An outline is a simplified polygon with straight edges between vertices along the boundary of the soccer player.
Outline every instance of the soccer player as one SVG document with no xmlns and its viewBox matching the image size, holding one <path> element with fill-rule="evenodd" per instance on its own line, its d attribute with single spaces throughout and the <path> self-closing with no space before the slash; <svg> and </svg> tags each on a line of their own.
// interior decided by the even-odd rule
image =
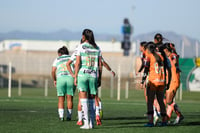
<svg viewBox="0 0 200 133">
<path fill-rule="evenodd" d="M 67 98 L 67 120 L 71 120 L 72 111 L 73 107 L 73 98 L 75 90 L 74 83 L 73 85 L 74 79 L 70 74 L 66 67 L 66 64 L 70 57 L 68 54 L 69 54 L 68 50 L 64 45 L 63 47 L 58 49 L 58 55 L 59 57 L 54 60 L 52 68 L 52 77 L 54 81 L 54 85 L 57 89 L 58 103 L 58 109 L 59 119 L 62 121 L 64 121 L 64 109 L 65 95 Z"/>
<path fill-rule="evenodd" d="M 154 43 L 157 51 L 161 53 L 161 54 L 164 59 L 164 72 L 166 76 L 165 77 L 165 89 L 168 89 L 171 81 L 171 64 L 169 60 L 165 54 L 164 50 L 164 46 L 163 42 L 164 38 L 166 40 L 168 39 L 166 39 L 161 35 L 163 34 L 157 33 L 154 37 Z M 154 124 L 156 124 L 159 118 L 160 114 L 160 109 L 157 99 L 155 99 L 154 102 Z M 164 100 L 165 102 L 165 99 Z"/>
<path fill-rule="evenodd" d="M 180 85 L 180 69 L 175 65 L 178 64 L 178 58 L 176 53 L 173 53 L 174 49 L 170 46 L 171 44 L 172 43 L 167 43 L 165 44 L 165 48 L 164 50 L 171 63 L 171 68 L 172 76 L 170 85 L 168 90 L 166 90 L 166 102 L 168 106 L 167 105 L 167 110 L 168 122 L 170 119 L 173 111 L 175 111 L 175 112 L 177 116 L 177 117 L 174 122 L 174 124 L 179 124 L 184 118 L 184 117 L 181 112 L 178 106 L 173 99 L 174 99 L 174 98 L 176 94 L 176 92 Z"/>
<path fill-rule="evenodd" d="M 101 100 L 98 96 L 98 92 L 97 95 L 95 97 L 96 113 L 96 123 L 97 125 L 101 125 L 101 120 L 103 116 L 102 104 Z M 81 104 L 80 99 L 79 97 L 78 108 L 78 118 L 77 125 L 83 125 L 82 121 L 82 117 Z M 115 73 L 103 58 L 101 55 L 102 66 L 103 66 L 109 71 L 110 71 L 114 78 L 115 74 Z M 76 61 L 77 50 L 76 48 L 72 55 L 70 59 L 69 59 L 67 63 L 67 67 L 69 67 L 70 67 L 70 65 L 71 63 Z M 102 86 L 101 85 L 101 80 L 102 70 L 99 70 L 98 84 L 98 87 Z M 74 75 L 72 71 L 69 70 L 69 68 L 68 68 L 68 69 L 70 73 L 73 76 Z M 80 44 L 84 43 L 81 38 L 81 42 Z"/>
<path fill-rule="evenodd" d="M 101 69 L 101 53 L 98 46 L 96 45 L 94 37 L 92 30 L 88 29 L 84 29 L 82 35 L 82 40 L 85 42 L 79 46 L 77 50 L 76 62 L 75 66 L 74 83 L 76 85 L 80 92 L 79 93 L 82 109 L 83 115 L 84 125 L 79 128 L 83 129 L 90 129 L 94 128 L 95 110 L 95 102 L 94 98 L 97 93 L 97 84 L 98 74 L 98 70 Z M 88 104 L 89 102 L 89 106 L 88 108 Z"/>
<path fill-rule="evenodd" d="M 157 99 L 160 106 L 161 112 L 161 116 L 163 117 L 161 125 L 164 126 L 166 126 L 167 125 L 166 120 L 167 119 L 166 114 L 166 110 L 165 105 L 163 100 L 164 98 L 165 80 L 164 65 L 163 60 L 164 62 L 164 59 L 160 53 L 156 51 L 155 45 L 152 43 L 153 44 L 149 44 L 147 48 L 147 52 L 146 56 L 148 57 L 150 63 L 149 70 L 149 77 L 147 87 L 147 108 L 148 112 L 147 113 L 149 122 L 144 126 L 150 127 L 154 126 L 153 119 L 153 112 L 154 114 L 153 108 L 153 104 L 155 96 L 156 96 Z"/>
<path fill-rule="evenodd" d="M 140 45 L 141 56 L 140 54 L 141 61 L 142 65 L 141 63 L 140 69 L 136 72 L 136 75 L 141 72 L 144 68 L 145 60 L 145 45 L 148 43 L 144 41 L 145 42 L 141 42 Z"/>
</svg>

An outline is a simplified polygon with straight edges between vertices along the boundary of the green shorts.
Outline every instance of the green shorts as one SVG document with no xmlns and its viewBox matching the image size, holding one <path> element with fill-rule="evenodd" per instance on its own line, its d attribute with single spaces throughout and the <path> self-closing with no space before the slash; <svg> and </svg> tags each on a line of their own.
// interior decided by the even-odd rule
<svg viewBox="0 0 200 133">
<path fill-rule="evenodd" d="M 76 89 L 74 85 L 74 78 L 69 76 L 65 77 L 67 76 L 63 77 L 61 77 L 57 79 L 57 96 L 65 96 L 66 94 L 69 95 L 74 96 L 75 90 Z"/>
<path fill-rule="evenodd" d="M 84 76 L 80 77 L 79 75 L 78 80 L 77 88 L 79 89 L 79 91 L 89 92 L 87 93 L 95 95 L 97 94 L 97 87 L 98 89 L 97 84 L 97 78 L 95 78 L 87 76 Z"/>
</svg>

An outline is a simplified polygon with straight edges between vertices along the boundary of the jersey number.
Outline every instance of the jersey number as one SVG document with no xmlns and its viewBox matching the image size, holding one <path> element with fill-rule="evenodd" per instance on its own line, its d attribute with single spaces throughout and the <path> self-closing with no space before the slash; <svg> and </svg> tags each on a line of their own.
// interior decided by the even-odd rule
<svg viewBox="0 0 200 133">
<path fill-rule="evenodd" d="M 60 67 L 61 69 L 59 70 L 63 71 L 67 71 L 67 67 L 65 63 L 63 64 L 61 64 Z"/>
<path fill-rule="evenodd" d="M 86 57 L 86 66 L 90 66 L 88 67 L 93 66 L 95 65 L 95 57 L 88 57 L 90 56 Z"/>
</svg>

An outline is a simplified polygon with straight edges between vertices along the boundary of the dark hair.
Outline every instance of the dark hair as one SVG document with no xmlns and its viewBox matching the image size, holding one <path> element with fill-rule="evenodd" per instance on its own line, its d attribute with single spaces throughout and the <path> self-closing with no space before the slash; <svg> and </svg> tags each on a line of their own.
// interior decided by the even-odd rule
<svg viewBox="0 0 200 133">
<path fill-rule="evenodd" d="M 94 36 L 92 30 L 88 29 L 84 29 L 82 33 L 82 35 L 84 35 L 87 41 L 95 48 L 97 48 L 97 46 L 95 42 Z"/>
<path fill-rule="evenodd" d="M 158 43 L 162 43 L 163 39 L 163 38 L 162 34 L 158 33 L 154 36 L 155 41 L 156 39 Z"/>
<path fill-rule="evenodd" d="M 60 53 L 62 55 L 66 54 L 67 56 L 69 53 L 69 52 L 66 46 L 64 46 L 58 49 L 58 53 Z"/>
<path fill-rule="evenodd" d="M 145 41 L 144 41 L 140 43 L 140 46 L 143 46 L 148 43 Z"/>
<path fill-rule="evenodd" d="M 124 24 L 129 24 L 129 22 L 128 18 L 125 18 L 124 20 Z"/>
<path fill-rule="evenodd" d="M 173 53 L 177 54 L 175 49 L 175 45 L 172 43 L 165 43 L 164 45 L 164 49 L 166 49 L 172 53 Z"/>
<path fill-rule="evenodd" d="M 160 56 L 157 54 L 157 52 L 155 44 L 152 42 L 148 42 L 148 44 L 147 49 L 152 53 L 155 58 L 157 63 L 158 63 L 159 66 L 162 66 L 163 64 L 163 63 Z"/>
</svg>

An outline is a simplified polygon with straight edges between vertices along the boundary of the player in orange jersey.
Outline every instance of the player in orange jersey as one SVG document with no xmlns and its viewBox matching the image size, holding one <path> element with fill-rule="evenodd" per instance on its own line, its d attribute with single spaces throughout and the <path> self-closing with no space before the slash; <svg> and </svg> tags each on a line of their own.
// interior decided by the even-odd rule
<svg viewBox="0 0 200 133">
<path fill-rule="evenodd" d="M 156 48 L 153 42 L 152 42 L 148 44 L 146 56 L 149 60 L 150 63 L 149 68 L 149 75 L 147 87 L 147 108 L 148 112 L 147 113 L 149 122 L 144 126 L 150 127 L 154 126 L 153 121 L 153 115 L 154 113 L 153 108 L 153 104 L 155 97 L 157 98 L 160 108 L 161 112 L 161 116 L 163 117 L 161 125 L 164 126 L 168 125 L 167 124 L 166 120 L 167 120 L 166 112 L 166 108 L 163 100 L 164 98 L 165 81 L 164 64 L 164 59 L 160 53 L 156 51 Z"/>
<path fill-rule="evenodd" d="M 168 106 L 167 105 L 167 110 L 168 122 L 170 119 L 173 111 L 175 111 L 175 112 L 177 116 L 176 121 L 175 119 L 174 124 L 179 124 L 184 118 L 184 117 L 181 112 L 179 108 L 178 109 L 178 105 L 173 101 L 175 100 L 173 100 L 176 94 L 176 92 L 180 85 L 180 70 L 177 66 L 178 62 L 178 57 L 176 53 L 173 53 L 174 49 L 172 49 L 170 45 L 171 45 L 170 43 L 166 43 L 165 45 L 165 49 L 164 50 L 171 63 L 171 69 L 172 75 L 171 82 L 169 88 L 166 92 L 166 102 Z"/>
</svg>

